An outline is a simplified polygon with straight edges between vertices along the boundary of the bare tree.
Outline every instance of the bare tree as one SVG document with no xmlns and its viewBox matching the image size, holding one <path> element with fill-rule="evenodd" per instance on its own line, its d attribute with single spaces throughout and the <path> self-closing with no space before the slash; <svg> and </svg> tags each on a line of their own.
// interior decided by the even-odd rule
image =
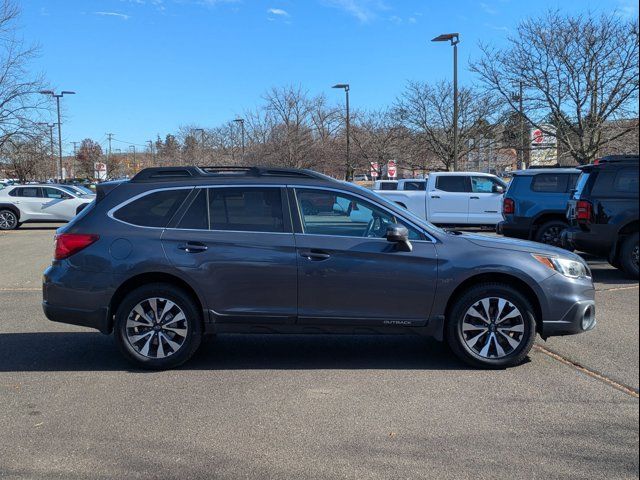
<svg viewBox="0 0 640 480">
<path fill-rule="evenodd" d="M 37 93 L 43 86 L 42 79 L 31 75 L 28 69 L 29 63 L 33 60 L 37 53 L 36 47 L 26 45 L 16 32 L 18 27 L 16 23 L 20 13 L 19 6 L 12 0 L 0 0 L 0 148 L 13 137 L 31 134 L 34 138 L 38 136 L 33 120 L 39 109 L 45 105 L 45 101 Z"/>
<path fill-rule="evenodd" d="M 394 115 L 397 121 L 419 138 L 424 143 L 426 156 L 427 151 L 433 152 L 448 171 L 453 166 L 454 154 L 453 115 L 453 86 L 447 82 L 442 82 L 432 85 L 420 82 L 409 82 L 394 106 Z M 473 88 L 465 87 L 459 89 L 458 144 L 458 158 L 463 158 L 475 149 L 478 141 L 496 141 L 495 126 L 500 111 L 499 102 Z"/>
<path fill-rule="evenodd" d="M 597 17 L 591 15 L 567 16 L 555 11 L 550 11 L 540 18 L 525 20 L 517 26 L 517 34 L 508 39 L 508 46 L 500 50 L 484 46 L 482 58 L 470 66 L 478 74 L 488 91 L 499 96 L 514 110 L 519 110 L 513 92 L 521 82 L 524 89 L 525 116 L 529 123 L 551 135 L 556 135 L 560 145 L 580 164 L 589 163 L 610 143 L 638 128 L 638 20 L 626 21 L 614 13 Z M 554 130 L 546 127 L 546 123 L 553 124 Z"/>
<path fill-rule="evenodd" d="M 12 177 L 18 179 L 21 183 L 35 179 L 44 180 L 51 177 L 53 172 L 47 145 L 43 137 L 37 137 L 22 135 L 14 135 L 6 139 L 1 148 L 2 152 L 4 170 Z"/>
<path fill-rule="evenodd" d="M 398 160 L 399 154 L 399 144 L 403 128 L 395 121 L 390 110 L 381 110 L 379 111 L 364 111 L 355 113 L 351 133 L 351 137 L 354 147 L 354 167 L 369 173 L 370 163 L 376 162 L 380 171 L 387 165 L 390 160 Z"/>
<path fill-rule="evenodd" d="M 78 170 L 81 175 L 87 178 L 93 178 L 95 174 L 95 163 L 99 161 L 103 153 L 100 144 L 91 139 L 87 138 L 82 141 L 76 155 L 76 157 L 78 164 Z"/>
</svg>

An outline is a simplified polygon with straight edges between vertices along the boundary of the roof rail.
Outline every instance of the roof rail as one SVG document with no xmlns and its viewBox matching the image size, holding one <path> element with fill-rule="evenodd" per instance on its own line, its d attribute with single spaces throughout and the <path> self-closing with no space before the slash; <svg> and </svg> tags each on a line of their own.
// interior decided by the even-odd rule
<svg viewBox="0 0 640 480">
<path fill-rule="evenodd" d="M 595 160 L 593 164 L 595 165 L 599 165 L 607 163 L 631 162 L 638 162 L 640 157 L 636 154 L 634 155 L 611 155 L 602 157 Z"/>
<path fill-rule="evenodd" d="M 315 171 L 304 169 L 238 166 L 186 166 L 182 167 L 153 167 L 144 169 L 137 173 L 130 181 L 135 183 L 142 182 L 177 181 L 198 178 L 229 176 L 276 177 L 286 177 L 309 178 L 335 181 L 336 180 Z"/>
</svg>

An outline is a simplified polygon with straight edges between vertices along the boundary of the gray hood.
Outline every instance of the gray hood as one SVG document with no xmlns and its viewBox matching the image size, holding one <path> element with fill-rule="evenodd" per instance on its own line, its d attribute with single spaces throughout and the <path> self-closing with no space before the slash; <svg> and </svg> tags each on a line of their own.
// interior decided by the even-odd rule
<svg viewBox="0 0 640 480">
<path fill-rule="evenodd" d="M 560 256 L 584 262 L 578 255 L 563 249 L 536 242 L 500 237 L 491 237 L 483 235 L 469 234 L 464 233 L 463 238 L 478 246 L 503 250 L 508 250 L 529 253 L 536 253 L 553 256 Z"/>
</svg>

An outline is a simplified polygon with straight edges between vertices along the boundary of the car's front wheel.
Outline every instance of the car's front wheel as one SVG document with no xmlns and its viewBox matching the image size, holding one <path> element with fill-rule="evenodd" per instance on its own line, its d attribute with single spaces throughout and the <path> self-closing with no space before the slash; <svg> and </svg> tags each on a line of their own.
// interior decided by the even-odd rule
<svg viewBox="0 0 640 480">
<path fill-rule="evenodd" d="M 526 358 L 534 343 L 536 332 L 536 324 L 534 311 L 529 301 L 517 290 L 505 284 L 487 283 L 475 286 L 463 293 L 455 302 L 448 315 L 446 334 L 448 343 L 456 355 L 470 365 L 485 368 L 504 368 L 520 364 Z"/>
<path fill-rule="evenodd" d="M 11 210 L 7 209 L 2 209 L 4 210 L 0 210 L 0 230 L 12 230 L 18 228 L 20 225 L 17 214 Z"/>
<path fill-rule="evenodd" d="M 176 367 L 184 363 L 195 353 L 201 342 L 202 330 L 201 314 L 193 299 L 183 290 L 167 284 L 151 284 L 140 287 L 128 294 L 117 309 L 114 332 L 117 344 L 128 359 L 139 366 L 152 369 L 163 369 Z"/>
</svg>

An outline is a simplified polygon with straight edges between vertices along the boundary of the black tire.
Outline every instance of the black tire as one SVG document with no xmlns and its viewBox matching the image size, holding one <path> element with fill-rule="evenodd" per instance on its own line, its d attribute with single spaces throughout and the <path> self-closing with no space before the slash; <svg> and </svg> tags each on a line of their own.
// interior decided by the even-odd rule
<svg viewBox="0 0 640 480">
<path fill-rule="evenodd" d="M 630 235 L 622 242 L 619 256 L 617 262 L 628 277 L 635 279 L 639 279 L 639 266 L 638 262 L 639 248 L 639 237 L 638 232 Z"/>
<path fill-rule="evenodd" d="M 169 369 L 181 365 L 191 358 L 201 344 L 202 334 L 202 315 L 191 295 L 179 288 L 169 284 L 156 283 L 142 286 L 128 294 L 121 303 L 117 310 L 115 317 L 114 334 L 118 346 L 125 357 L 137 366 L 148 369 Z M 155 298 L 166 299 L 175 304 L 175 308 L 167 312 L 164 318 L 172 319 L 179 316 L 172 313 L 183 313 L 184 320 L 172 323 L 174 331 L 186 329 L 186 334 L 181 336 L 169 330 L 169 324 L 166 324 L 165 330 L 159 326 L 150 327 L 144 326 L 132 328 L 126 324 L 131 314 L 134 321 L 143 319 L 139 314 L 134 314 L 134 308 L 146 300 Z M 164 309 L 168 302 L 156 302 L 156 310 Z M 149 341 L 148 356 L 141 353 L 147 340 Z M 147 336 L 136 343 L 129 340 L 135 336 Z M 169 343 L 169 341 L 180 346 L 174 350 Z M 155 323 L 147 317 L 144 322 Z M 161 353 L 167 356 L 160 357 Z"/>
<path fill-rule="evenodd" d="M 499 369 L 511 367 L 521 364 L 527 356 L 534 344 L 536 333 L 536 323 L 534 310 L 529 301 L 517 290 L 507 285 L 499 283 L 485 283 L 472 287 L 463 293 L 455 302 L 448 315 L 445 334 L 448 344 L 456 355 L 463 361 L 471 366 L 492 369 Z M 502 323 L 504 329 L 514 322 L 512 328 L 522 328 L 522 333 L 515 333 L 507 332 L 514 342 L 519 341 L 517 347 L 512 347 L 505 334 L 498 331 L 498 324 L 493 325 L 493 330 L 480 334 L 480 329 L 468 336 L 475 336 L 478 332 L 477 344 L 489 345 L 488 355 L 484 356 L 470 345 L 474 338 L 466 338 L 463 329 L 463 324 L 468 325 L 464 320 L 475 321 L 476 317 L 467 317 L 467 313 L 472 307 L 479 306 L 481 301 L 490 297 L 490 309 L 495 309 L 499 305 L 497 299 L 505 300 L 518 310 L 503 308 L 503 314 L 501 318 L 507 317 L 512 313 L 521 313 L 517 317 Z M 503 349 L 505 355 L 500 357 L 497 352 L 498 347 Z M 492 359 L 490 354 L 492 350 L 497 354 Z M 491 340 L 492 331 L 495 339 Z"/>
<path fill-rule="evenodd" d="M 568 224 L 560 220 L 552 220 L 541 225 L 537 230 L 534 240 L 537 242 L 557 247 L 562 248 L 561 235 L 563 230 L 568 229 Z"/>
<path fill-rule="evenodd" d="M 17 229 L 20 225 L 19 218 L 17 214 L 13 210 L 4 208 L 6 209 L 0 209 L 0 230 L 6 231 L 11 230 Z"/>
</svg>

